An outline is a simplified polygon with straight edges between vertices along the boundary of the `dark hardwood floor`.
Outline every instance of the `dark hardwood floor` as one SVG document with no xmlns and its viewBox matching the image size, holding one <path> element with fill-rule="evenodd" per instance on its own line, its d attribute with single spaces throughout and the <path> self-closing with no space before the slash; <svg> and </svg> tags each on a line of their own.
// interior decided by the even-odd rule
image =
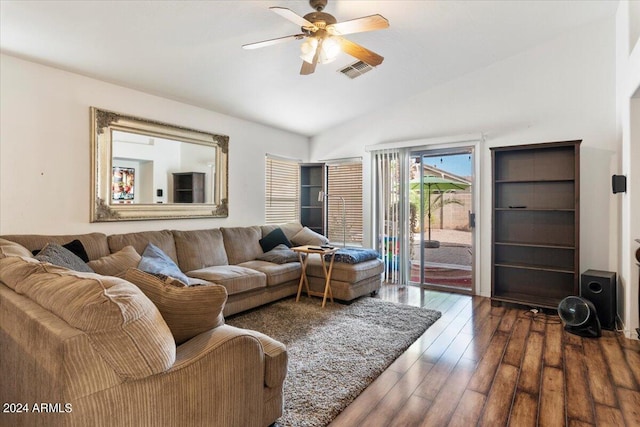
<svg viewBox="0 0 640 427">
<path fill-rule="evenodd" d="M 531 312 L 522 308 L 492 307 L 489 298 L 424 290 L 419 288 L 384 285 L 379 295 L 382 299 L 439 310 L 444 315 L 332 422 L 331 426 L 530 426 L 640 426 L 640 342 L 624 338 L 619 334 L 605 330 L 600 339 L 587 339 L 565 332 L 557 316 Z"/>
</svg>

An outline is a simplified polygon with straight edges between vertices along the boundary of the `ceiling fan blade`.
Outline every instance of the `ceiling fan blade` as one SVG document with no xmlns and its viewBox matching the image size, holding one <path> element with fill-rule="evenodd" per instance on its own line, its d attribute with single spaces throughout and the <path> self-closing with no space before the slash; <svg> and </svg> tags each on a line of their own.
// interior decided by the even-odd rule
<svg viewBox="0 0 640 427">
<path fill-rule="evenodd" d="M 303 61 L 302 66 L 300 72 L 301 75 L 307 75 L 311 74 L 315 71 L 316 65 L 315 63 L 313 64 Z"/>
<path fill-rule="evenodd" d="M 318 61 L 322 46 L 323 39 L 319 39 L 311 64 L 305 61 L 304 60 L 300 72 L 301 75 L 307 75 L 312 74 L 315 70 Z"/>
<path fill-rule="evenodd" d="M 364 62 L 371 66 L 375 66 L 379 65 L 383 62 L 384 58 L 376 53 L 369 50 L 358 44 L 341 37 L 336 37 L 340 44 L 342 51 Z"/>
<path fill-rule="evenodd" d="M 295 39 L 300 40 L 306 36 L 303 34 L 294 34 L 296 35 L 291 35 L 283 37 L 252 43 L 243 45 L 242 48 L 245 49 L 255 49 L 273 45 Z"/>
<path fill-rule="evenodd" d="M 314 24 L 287 8 L 277 7 L 270 7 L 270 9 L 284 18 L 302 27 L 310 30 L 314 32 L 319 29 Z"/>
<path fill-rule="evenodd" d="M 333 35 L 343 35 L 371 31 L 387 28 L 389 28 L 389 20 L 378 14 L 368 16 L 338 23 L 329 25 L 326 28 L 327 32 Z"/>
</svg>

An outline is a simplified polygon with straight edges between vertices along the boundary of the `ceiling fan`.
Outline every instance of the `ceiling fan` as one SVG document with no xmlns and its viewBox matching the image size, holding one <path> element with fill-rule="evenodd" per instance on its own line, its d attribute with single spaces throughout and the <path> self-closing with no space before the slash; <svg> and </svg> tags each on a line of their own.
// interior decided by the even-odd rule
<svg viewBox="0 0 640 427">
<path fill-rule="evenodd" d="M 338 22 L 332 15 L 322 12 L 327 4 L 327 0 L 310 0 L 309 4 L 316 11 L 306 14 L 303 18 L 288 8 L 276 7 L 270 7 L 271 10 L 288 20 L 300 26 L 302 33 L 243 45 L 243 49 L 254 49 L 269 46 L 294 39 L 296 40 L 307 39 L 301 47 L 303 63 L 300 71 L 302 75 L 312 74 L 315 70 L 317 63 L 323 64 L 333 61 L 341 50 L 369 65 L 374 67 L 382 63 L 384 58 L 358 44 L 343 38 L 342 35 L 371 31 L 387 28 L 390 23 L 382 16 L 377 14 L 342 22 Z"/>
</svg>

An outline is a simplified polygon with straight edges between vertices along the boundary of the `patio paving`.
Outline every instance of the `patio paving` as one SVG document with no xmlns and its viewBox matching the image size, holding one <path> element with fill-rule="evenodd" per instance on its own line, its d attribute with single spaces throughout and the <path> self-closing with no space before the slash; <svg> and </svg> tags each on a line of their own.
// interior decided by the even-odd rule
<svg viewBox="0 0 640 427">
<path fill-rule="evenodd" d="M 471 233 L 463 231 L 431 229 L 431 239 L 440 241 L 440 248 L 424 248 L 425 272 L 426 282 L 436 284 L 459 287 L 471 287 L 472 252 L 471 247 Z M 419 235 L 415 235 L 416 241 L 413 246 L 413 256 L 411 274 L 412 281 L 419 281 Z"/>
</svg>

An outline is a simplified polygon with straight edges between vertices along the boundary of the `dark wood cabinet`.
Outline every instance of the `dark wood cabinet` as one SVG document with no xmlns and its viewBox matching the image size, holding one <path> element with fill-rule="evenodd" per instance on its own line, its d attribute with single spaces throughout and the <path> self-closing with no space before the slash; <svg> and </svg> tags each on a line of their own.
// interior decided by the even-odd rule
<svg viewBox="0 0 640 427">
<path fill-rule="evenodd" d="M 300 220 L 303 225 L 320 234 L 325 234 L 325 214 L 324 209 L 325 203 L 319 200 L 319 193 L 325 189 L 325 165 L 322 163 L 315 163 L 311 164 L 300 164 Z"/>
<path fill-rule="evenodd" d="M 579 153 L 580 141 L 561 142 L 492 148 L 493 194 L 492 225 L 492 300 L 517 303 L 536 307 L 555 308 L 564 297 L 579 294 Z"/>
<path fill-rule="evenodd" d="M 182 173 L 173 173 L 173 203 L 205 203 L 205 173 L 199 172 L 184 172 Z"/>
</svg>

